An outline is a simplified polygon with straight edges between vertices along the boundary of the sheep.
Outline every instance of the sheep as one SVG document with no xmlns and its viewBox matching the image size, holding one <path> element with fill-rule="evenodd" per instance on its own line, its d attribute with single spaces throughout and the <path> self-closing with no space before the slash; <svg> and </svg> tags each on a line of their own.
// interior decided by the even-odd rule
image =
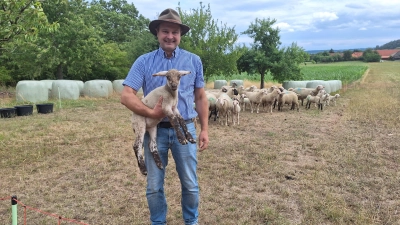
<svg viewBox="0 0 400 225">
<path fill-rule="evenodd" d="M 315 88 L 290 88 L 287 90 L 292 91 L 298 94 L 298 99 L 301 100 L 301 104 L 303 107 L 303 100 L 307 98 L 308 95 L 316 96 L 320 90 L 324 89 L 323 85 L 319 85 Z"/>
<path fill-rule="evenodd" d="M 270 113 L 272 113 L 272 109 L 275 102 L 278 97 L 279 93 L 277 88 L 274 88 L 272 92 L 268 93 L 262 97 L 261 102 L 263 106 L 265 112 L 265 107 L 268 106 L 270 107 Z"/>
<path fill-rule="evenodd" d="M 232 100 L 227 94 L 223 93 L 223 95 L 222 93 L 218 99 L 217 97 L 216 105 L 219 115 L 219 123 L 221 124 L 225 123 L 225 126 L 229 125 L 228 124 L 228 120 L 229 114 L 232 110 L 233 106 L 233 102 Z"/>
<path fill-rule="evenodd" d="M 307 99 L 306 105 L 306 109 L 310 109 L 310 107 L 311 103 L 315 103 L 315 106 L 316 108 L 318 104 L 318 109 L 321 109 L 322 111 L 322 104 L 320 100 L 320 98 L 321 97 L 317 96 L 308 95 L 306 99 Z"/>
<path fill-rule="evenodd" d="M 175 69 L 172 69 L 168 71 L 162 71 L 152 75 L 155 76 L 166 76 L 168 80 L 166 84 L 157 88 L 152 91 L 142 99 L 143 104 L 150 108 L 154 108 L 162 95 L 162 110 L 169 120 L 176 133 L 179 142 L 184 145 L 188 143 L 188 141 L 192 143 L 196 143 L 196 141 L 188 131 L 185 121 L 180 114 L 177 108 L 178 100 L 178 88 L 181 76 L 190 74 L 190 71 L 179 71 Z M 158 152 L 156 140 L 157 132 L 157 124 L 163 119 L 155 119 L 146 117 L 133 113 L 132 118 L 132 124 L 133 130 L 136 135 L 136 138 L 133 147 L 138 163 L 139 169 L 143 175 L 147 175 L 147 171 L 144 160 L 143 149 L 144 136 L 146 131 L 149 131 L 150 138 L 149 147 L 157 166 L 161 169 L 164 169 Z M 183 135 L 180 126 L 184 133 Z"/>
<path fill-rule="evenodd" d="M 287 91 L 281 92 L 278 88 L 277 92 L 278 90 L 278 111 L 281 111 L 282 109 L 283 104 L 291 104 L 291 110 L 294 110 L 295 106 L 297 107 L 297 111 L 299 111 L 299 106 L 298 97 L 296 93 L 291 91 Z"/>
<path fill-rule="evenodd" d="M 334 96 L 329 95 L 327 102 L 328 107 L 331 101 L 333 101 L 335 106 L 336 106 L 336 102 L 337 98 L 341 97 L 340 96 L 339 94 L 335 94 Z"/>
<path fill-rule="evenodd" d="M 250 105 L 250 101 L 246 96 L 245 94 L 240 94 L 239 97 L 239 102 L 241 103 L 241 107 L 243 110 L 244 111 L 246 110 L 246 106 L 249 105 Z"/>
<path fill-rule="evenodd" d="M 233 97 L 238 95 L 239 94 L 238 90 L 234 87 L 229 88 L 223 87 L 221 88 L 222 92 L 225 92 L 229 97 L 233 98 Z"/>
<path fill-rule="evenodd" d="M 232 121 L 233 125 L 235 125 L 237 121 L 237 125 L 239 125 L 239 114 L 241 110 L 240 103 L 238 99 L 234 99 L 232 103 L 233 103 L 232 112 Z M 236 117 L 236 121 L 235 119 Z"/>
<path fill-rule="evenodd" d="M 208 100 L 209 112 L 210 110 L 209 119 L 210 119 L 213 114 L 214 116 L 214 121 L 216 121 L 218 110 L 217 112 L 216 104 L 217 96 L 216 98 L 215 94 L 208 92 L 206 92 L 206 96 Z"/>
<path fill-rule="evenodd" d="M 257 110 L 256 113 L 259 113 L 259 107 L 261 103 L 262 96 L 268 94 L 264 91 L 266 90 L 263 90 L 259 92 L 246 92 L 245 95 L 249 98 L 250 102 L 251 109 L 251 113 L 253 113 L 253 109 L 256 105 L 257 106 Z"/>
</svg>

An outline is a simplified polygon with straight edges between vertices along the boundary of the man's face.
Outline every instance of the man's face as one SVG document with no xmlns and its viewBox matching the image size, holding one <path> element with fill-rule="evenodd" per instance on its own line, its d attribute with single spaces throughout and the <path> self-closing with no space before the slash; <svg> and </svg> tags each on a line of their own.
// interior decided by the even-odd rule
<svg viewBox="0 0 400 225">
<path fill-rule="evenodd" d="M 166 22 L 162 22 L 159 26 L 157 32 L 157 37 L 161 47 L 170 57 L 172 53 L 176 48 L 179 44 L 181 39 L 181 32 L 180 25 L 172 23 Z"/>
</svg>

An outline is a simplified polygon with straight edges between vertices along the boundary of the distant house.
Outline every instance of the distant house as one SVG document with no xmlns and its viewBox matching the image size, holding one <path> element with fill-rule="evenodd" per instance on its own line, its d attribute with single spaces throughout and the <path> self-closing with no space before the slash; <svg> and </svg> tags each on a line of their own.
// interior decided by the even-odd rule
<svg viewBox="0 0 400 225">
<path fill-rule="evenodd" d="M 399 57 L 398 52 L 399 54 L 400 49 L 388 49 L 384 50 L 376 50 L 381 57 L 382 60 L 388 60 L 392 57 L 393 59 L 396 54 L 398 58 Z"/>
<path fill-rule="evenodd" d="M 400 60 L 400 51 L 399 51 L 393 55 L 393 59 L 396 60 Z"/>
<path fill-rule="evenodd" d="M 353 52 L 352 54 L 352 58 L 356 58 L 356 59 L 361 57 L 363 54 L 363 52 Z"/>
</svg>

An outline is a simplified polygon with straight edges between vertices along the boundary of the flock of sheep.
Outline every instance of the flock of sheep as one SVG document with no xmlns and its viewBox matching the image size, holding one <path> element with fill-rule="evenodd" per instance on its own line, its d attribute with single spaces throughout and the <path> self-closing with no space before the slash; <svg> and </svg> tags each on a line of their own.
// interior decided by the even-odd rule
<svg viewBox="0 0 400 225">
<path fill-rule="evenodd" d="M 229 123 L 229 117 L 230 117 L 233 125 L 238 124 L 239 126 L 239 115 L 241 111 L 246 111 L 249 107 L 252 114 L 254 112 L 259 113 L 261 106 L 264 112 L 266 108 L 271 113 L 277 105 L 278 111 L 282 111 L 282 107 L 285 105 L 289 105 L 291 110 L 295 110 L 299 111 L 299 104 L 303 105 L 305 99 L 306 101 L 306 109 L 310 109 L 312 102 L 317 109 L 322 111 L 324 106 L 328 106 L 332 102 L 336 107 L 336 101 L 340 96 L 338 93 L 333 96 L 326 92 L 323 85 L 319 85 L 315 88 L 290 88 L 287 90 L 282 87 L 271 86 L 270 88 L 263 89 L 259 89 L 254 85 L 246 88 L 243 86 L 238 87 L 234 82 L 233 86 L 224 86 L 218 90 L 206 90 L 209 106 L 209 119 L 214 115 L 214 122 L 218 119 L 220 124 L 227 126 Z"/>
</svg>

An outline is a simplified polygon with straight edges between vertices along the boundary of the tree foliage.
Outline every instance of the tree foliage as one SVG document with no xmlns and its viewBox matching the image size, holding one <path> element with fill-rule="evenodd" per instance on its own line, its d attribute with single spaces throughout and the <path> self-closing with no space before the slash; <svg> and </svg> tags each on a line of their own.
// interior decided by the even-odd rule
<svg viewBox="0 0 400 225">
<path fill-rule="evenodd" d="M 188 25 L 191 29 L 186 35 L 182 37 L 180 47 L 199 55 L 203 63 L 205 79 L 211 76 L 223 74 L 227 76 L 237 72 L 236 62 L 241 53 L 234 48 L 234 44 L 237 40 L 238 36 L 235 32 L 234 28 L 227 27 L 227 25 L 212 18 L 210 6 L 206 7 L 200 3 L 200 8 L 196 9 L 192 9 L 188 12 L 182 11 L 180 7 L 178 7 L 178 11 L 181 16 L 182 22 Z"/>
<path fill-rule="evenodd" d="M 250 37 L 254 39 L 250 49 L 244 53 L 238 61 L 238 66 L 240 71 L 252 72 L 256 71 L 260 74 L 261 78 L 260 84 L 260 88 L 264 88 L 264 78 L 267 73 L 277 64 L 282 57 L 282 51 L 279 50 L 280 40 L 279 32 L 279 28 L 273 28 L 273 26 L 276 21 L 275 19 L 257 19 L 253 22 L 252 22 L 247 30 L 241 34 L 246 34 Z"/>
<path fill-rule="evenodd" d="M 367 49 L 363 52 L 363 56 L 362 57 L 364 62 L 379 62 L 381 59 L 381 57 L 377 51 L 373 50 L 370 48 Z"/>
<path fill-rule="evenodd" d="M 31 40 L 37 36 L 39 31 L 45 29 L 49 32 L 54 31 L 58 28 L 58 23 L 48 23 L 47 17 L 43 11 L 41 3 L 39 0 L 1 0 L 0 5 L 0 44 L 4 42 L 8 42 L 14 40 L 24 39 Z"/>
<path fill-rule="evenodd" d="M 281 55 L 282 56 L 279 61 L 275 63 L 275 64 L 271 69 L 271 73 L 274 79 L 280 83 L 284 81 L 295 80 L 302 80 L 303 78 L 300 67 L 299 68 L 300 63 L 306 62 L 307 56 L 303 48 L 298 46 L 296 43 L 292 43 L 290 46 L 280 49 Z"/>
</svg>

